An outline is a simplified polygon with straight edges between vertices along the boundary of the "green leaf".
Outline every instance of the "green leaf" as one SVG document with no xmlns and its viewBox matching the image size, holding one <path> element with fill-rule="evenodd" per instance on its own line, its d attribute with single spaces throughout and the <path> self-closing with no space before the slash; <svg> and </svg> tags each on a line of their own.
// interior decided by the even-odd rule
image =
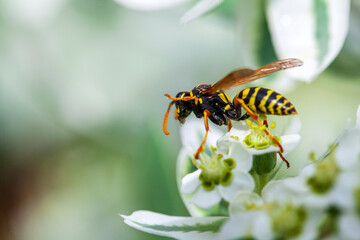
<svg viewBox="0 0 360 240">
<path fill-rule="evenodd" d="M 170 216 L 162 214 L 146 211 L 137 211 L 129 216 L 121 215 L 124 219 L 125 223 L 132 227 L 142 231 L 157 235 L 170 237 L 178 239 L 197 239 L 199 240 L 204 239 L 209 240 L 214 239 L 218 239 L 218 233 L 222 224 L 228 219 L 225 217 L 206 217 L 202 218 L 188 217 L 184 217 Z"/>
</svg>

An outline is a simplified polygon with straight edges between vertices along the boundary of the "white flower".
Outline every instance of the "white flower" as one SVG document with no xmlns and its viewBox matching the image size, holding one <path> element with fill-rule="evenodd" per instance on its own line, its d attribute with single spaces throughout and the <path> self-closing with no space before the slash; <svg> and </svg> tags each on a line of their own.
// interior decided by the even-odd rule
<svg viewBox="0 0 360 240">
<path fill-rule="evenodd" d="M 287 180 L 276 181 L 271 185 L 265 186 L 262 196 L 252 193 L 238 193 L 234 198 L 230 204 L 229 213 L 231 217 L 222 227 L 220 235 L 223 239 L 230 239 L 252 237 L 259 240 L 264 239 L 313 239 L 318 235 L 314 226 L 319 220 L 321 216 L 320 212 L 308 209 L 297 200 L 298 196 L 285 191 L 282 186 L 278 187 L 276 185 L 282 185 L 282 182 Z"/>
<path fill-rule="evenodd" d="M 187 205 L 194 204 L 199 207 L 206 209 L 218 204 L 223 200 L 229 202 L 238 191 L 253 191 L 255 186 L 254 178 L 249 173 L 253 166 L 253 160 L 258 156 L 263 156 L 269 153 L 276 157 L 276 153 L 280 149 L 276 146 L 261 143 L 262 148 L 267 147 L 264 149 L 256 149 L 243 142 L 248 137 L 254 132 L 244 121 L 232 127 L 231 131 L 220 137 L 216 144 L 217 148 L 215 150 L 214 139 L 220 135 L 216 132 L 216 128 L 211 128 L 213 132 L 207 141 L 206 149 L 212 149 L 211 156 L 205 152 L 201 155 L 200 160 L 194 161 L 198 169 L 190 173 L 181 170 L 183 176 L 180 188 L 184 200 Z M 184 169 L 183 165 L 187 165 L 196 149 L 201 143 L 202 137 L 205 133 L 203 124 L 199 121 L 199 125 L 190 120 L 183 127 L 181 133 L 183 140 L 184 148 L 181 152 L 178 159 L 179 164 L 177 168 Z M 296 134 L 281 137 L 281 142 L 286 152 L 291 150 L 300 142 L 300 136 Z M 270 172 L 275 166 L 276 162 L 275 160 L 266 173 Z M 197 214 L 189 208 L 190 212 L 197 216 Z M 261 139 L 263 138 L 268 141 L 261 133 Z"/>
<path fill-rule="evenodd" d="M 184 194 L 192 194 L 186 198 L 187 202 L 206 209 L 217 204 L 223 199 L 229 202 L 238 190 L 248 190 L 252 191 L 254 187 L 254 182 L 250 174 L 248 173 L 252 165 L 252 161 L 249 155 L 245 154 L 242 148 L 238 148 L 234 147 L 226 153 L 219 151 L 214 148 L 216 140 L 220 136 L 214 127 L 212 127 L 205 146 L 208 150 L 212 148 L 211 154 L 205 152 L 201 154 L 200 159 L 196 163 L 199 169 L 183 177 L 180 191 Z M 182 140 L 184 145 L 184 149 L 187 153 L 186 155 L 180 154 L 179 162 L 184 163 L 184 161 L 191 159 L 193 154 L 201 142 L 202 138 L 205 133 L 202 121 L 188 120 L 183 127 L 181 131 Z"/>
</svg>

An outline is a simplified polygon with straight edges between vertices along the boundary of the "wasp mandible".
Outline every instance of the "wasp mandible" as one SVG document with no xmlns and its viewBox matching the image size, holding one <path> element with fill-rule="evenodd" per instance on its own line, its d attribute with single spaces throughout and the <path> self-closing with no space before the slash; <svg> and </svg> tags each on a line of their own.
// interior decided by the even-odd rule
<svg viewBox="0 0 360 240">
<path fill-rule="evenodd" d="M 176 108 L 175 115 L 176 120 L 183 124 L 188 116 L 193 112 L 197 118 L 204 118 L 204 123 L 206 132 L 202 142 L 194 156 L 198 159 L 206 141 L 209 129 L 208 118 L 216 125 L 227 125 L 229 130 L 231 129 L 231 120 L 238 121 L 244 120 L 250 117 L 256 121 L 261 126 L 267 125 L 267 122 L 262 123 L 257 116 L 258 114 L 273 115 L 295 115 L 297 112 L 293 104 L 282 95 L 272 90 L 260 87 L 252 87 L 241 90 L 234 98 L 232 102 L 224 90 L 228 90 L 236 86 L 242 85 L 270 75 L 271 74 L 278 71 L 296 67 L 304 65 L 300 59 L 290 58 L 273 62 L 257 69 L 244 68 L 236 70 L 230 73 L 213 85 L 209 84 L 203 84 L 196 86 L 193 90 L 179 92 L 175 97 L 165 94 L 171 101 L 164 117 L 163 126 L 163 130 L 166 135 L 170 134 L 167 130 L 167 121 L 171 107 L 175 104 Z M 289 168 L 289 162 L 282 156 L 283 148 L 281 144 L 265 129 L 264 131 L 278 146 L 280 150 L 278 153 Z M 247 112 L 242 116 L 241 109 L 242 107 Z"/>
</svg>

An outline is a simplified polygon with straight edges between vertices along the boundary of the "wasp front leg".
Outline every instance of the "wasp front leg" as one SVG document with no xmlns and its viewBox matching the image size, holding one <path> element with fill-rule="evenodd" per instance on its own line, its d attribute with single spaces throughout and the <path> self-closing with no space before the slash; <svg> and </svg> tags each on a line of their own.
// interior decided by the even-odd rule
<svg viewBox="0 0 360 240">
<path fill-rule="evenodd" d="M 206 131 L 202 142 L 200 146 L 194 156 L 195 156 L 195 159 L 199 159 L 199 156 L 203 149 L 206 141 L 209 129 L 208 118 L 208 117 L 212 115 L 211 114 L 208 110 L 204 110 L 203 113 L 205 129 Z"/>
</svg>

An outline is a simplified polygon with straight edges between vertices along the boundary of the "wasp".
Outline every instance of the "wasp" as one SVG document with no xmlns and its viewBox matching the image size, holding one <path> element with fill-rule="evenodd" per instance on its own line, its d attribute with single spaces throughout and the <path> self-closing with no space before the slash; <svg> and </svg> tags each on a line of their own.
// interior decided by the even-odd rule
<svg viewBox="0 0 360 240">
<path fill-rule="evenodd" d="M 167 135 L 171 134 L 167 130 L 167 123 L 169 114 L 171 107 L 175 104 L 176 109 L 174 118 L 183 124 L 188 116 L 193 112 L 197 118 L 204 118 L 204 123 L 206 131 L 202 142 L 194 156 L 198 159 L 206 141 L 209 129 L 208 119 L 218 126 L 227 125 L 229 130 L 232 128 L 231 120 L 238 121 L 245 120 L 250 117 L 261 125 L 266 127 L 264 131 L 279 147 L 279 155 L 289 168 L 289 162 L 282 156 L 283 148 L 281 144 L 268 132 L 266 119 L 262 124 L 257 114 L 272 115 L 295 115 L 297 112 L 293 104 L 282 95 L 273 90 L 260 87 L 254 87 L 243 89 L 236 95 L 232 101 L 224 91 L 240 85 L 245 84 L 270 75 L 278 71 L 297 67 L 304 64 L 300 59 L 290 58 L 273 62 L 257 69 L 243 68 L 231 72 L 215 84 L 200 84 L 190 91 L 183 91 L 178 93 L 175 97 L 165 94 L 171 101 L 164 117 L 163 126 L 163 132 Z M 242 116 L 242 107 L 246 111 Z"/>
</svg>

